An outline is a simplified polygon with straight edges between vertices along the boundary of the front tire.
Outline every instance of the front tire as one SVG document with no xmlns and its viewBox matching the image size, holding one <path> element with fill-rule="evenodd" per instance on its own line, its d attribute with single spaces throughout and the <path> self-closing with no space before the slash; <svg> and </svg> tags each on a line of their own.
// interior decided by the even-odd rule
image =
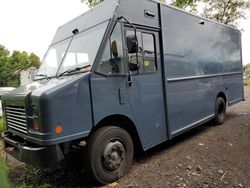
<svg viewBox="0 0 250 188">
<path fill-rule="evenodd" d="M 129 134 L 125 130 L 118 127 L 112 126 L 103 127 L 94 132 L 89 141 L 87 148 L 87 169 L 90 175 L 96 180 L 100 183 L 105 184 L 110 183 L 117 180 L 126 174 L 132 164 L 133 157 L 134 153 L 134 149 L 132 140 Z"/>
<path fill-rule="evenodd" d="M 215 123 L 218 125 L 222 125 L 224 122 L 226 118 L 226 104 L 225 100 L 221 97 L 218 97 L 215 104 Z"/>
</svg>

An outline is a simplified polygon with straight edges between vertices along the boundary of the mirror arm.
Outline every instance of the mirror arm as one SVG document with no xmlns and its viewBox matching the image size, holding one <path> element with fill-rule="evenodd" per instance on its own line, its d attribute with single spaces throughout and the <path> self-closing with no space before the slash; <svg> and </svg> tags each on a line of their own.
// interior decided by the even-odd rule
<svg viewBox="0 0 250 188">
<path fill-rule="evenodd" d="M 121 16 L 117 18 L 119 19 L 117 20 L 123 19 L 132 27 L 133 27 L 135 34 L 136 37 L 136 27 L 129 21 L 123 16 Z M 137 37 L 136 38 L 137 40 Z"/>
</svg>

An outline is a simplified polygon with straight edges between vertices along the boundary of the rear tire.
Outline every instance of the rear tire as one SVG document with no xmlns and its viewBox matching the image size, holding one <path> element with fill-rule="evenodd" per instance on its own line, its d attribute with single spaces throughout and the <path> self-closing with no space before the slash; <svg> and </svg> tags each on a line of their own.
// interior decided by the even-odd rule
<svg viewBox="0 0 250 188">
<path fill-rule="evenodd" d="M 218 125 L 222 125 L 224 122 L 226 118 L 226 104 L 225 100 L 221 97 L 218 97 L 215 104 L 215 123 Z"/>
<path fill-rule="evenodd" d="M 87 145 L 87 169 L 89 174 L 96 180 L 101 184 L 105 184 L 110 183 L 117 180 L 126 174 L 132 164 L 133 157 L 134 153 L 134 149 L 132 140 L 129 134 L 125 130 L 118 127 L 112 126 L 106 126 L 108 127 L 103 127 L 94 132 L 89 141 Z"/>
</svg>

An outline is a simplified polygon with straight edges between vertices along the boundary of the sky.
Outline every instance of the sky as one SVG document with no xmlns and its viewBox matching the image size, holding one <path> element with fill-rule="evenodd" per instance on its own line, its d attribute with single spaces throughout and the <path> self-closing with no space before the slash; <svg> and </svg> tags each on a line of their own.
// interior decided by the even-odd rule
<svg viewBox="0 0 250 188">
<path fill-rule="evenodd" d="M 22 51 L 33 52 L 39 56 L 42 59 L 47 49 L 51 42 L 58 27 L 78 16 L 88 10 L 87 6 L 79 0 L 8 0 L 0 0 L 0 44 L 5 46 L 9 51 L 17 50 Z M 241 28 L 245 29 L 242 35 L 243 59 L 244 64 L 250 63 L 250 55 L 249 51 L 250 45 L 250 11 L 248 14 L 248 19 L 241 22 Z"/>
<path fill-rule="evenodd" d="M 42 59 L 56 32 L 59 26 L 60 26 L 80 15 L 85 12 L 89 8 L 83 3 L 81 3 L 81 0 L 0 0 L 0 44 L 4 46 L 11 51 L 16 50 L 22 51 L 33 52 L 39 56 Z"/>
</svg>

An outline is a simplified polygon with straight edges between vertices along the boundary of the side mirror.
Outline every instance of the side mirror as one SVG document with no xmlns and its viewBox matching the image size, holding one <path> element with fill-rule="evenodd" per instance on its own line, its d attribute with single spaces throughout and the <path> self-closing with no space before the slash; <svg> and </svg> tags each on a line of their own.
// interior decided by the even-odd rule
<svg viewBox="0 0 250 188">
<path fill-rule="evenodd" d="M 126 41 L 127 39 L 127 43 L 128 53 L 137 53 L 138 52 L 138 48 L 137 39 L 135 35 L 129 35 L 131 36 L 127 36 Z"/>
</svg>

